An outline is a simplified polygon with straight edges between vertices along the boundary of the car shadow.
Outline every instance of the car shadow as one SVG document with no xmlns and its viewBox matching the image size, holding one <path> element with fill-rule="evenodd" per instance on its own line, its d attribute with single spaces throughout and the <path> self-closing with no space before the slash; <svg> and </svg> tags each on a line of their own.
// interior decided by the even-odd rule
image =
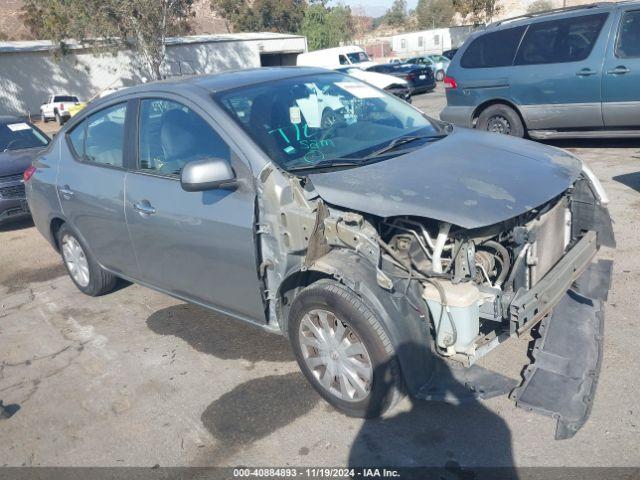
<svg viewBox="0 0 640 480">
<path fill-rule="evenodd" d="M 0 232 L 5 232 L 23 230 L 31 228 L 35 226 L 31 217 L 26 217 L 28 218 L 24 218 L 13 220 L 9 220 L 0 224 Z"/>
<path fill-rule="evenodd" d="M 181 338 L 198 351 L 223 359 L 244 359 L 252 362 L 263 361 L 282 362 L 294 360 L 288 341 L 283 337 L 266 333 L 259 328 L 191 304 L 179 304 L 156 311 L 147 320 L 147 324 L 152 331 L 162 335 L 171 335 Z"/>
<path fill-rule="evenodd" d="M 450 367 L 438 356 L 430 367 L 439 374 L 431 380 L 439 385 L 448 385 L 443 394 L 451 394 L 458 399 L 459 404 L 410 399 L 410 408 L 395 414 L 393 410 L 381 418 L 365 420 L 354 440 L 349 455 L 349 467 L 364 468 L 405 467 L 400 478 L 455 478 L 475 478 L 474 468 L 500 468 L 501 473 L 509 478 L 517 478 L 514 468 L 511 432 L 505 421 L 498 415 L 490 410 L 471 394 L 460 397 L 460 383 L 454 379 Z M 407 344 L 395 350 L 424 348 L 414 344 Z"/>
<path fill-rule="evenodd" d="M 612 179 L 628 187 L 640 192 L 640 171 L 636 172 L 614 176 Z"/>
</svg>

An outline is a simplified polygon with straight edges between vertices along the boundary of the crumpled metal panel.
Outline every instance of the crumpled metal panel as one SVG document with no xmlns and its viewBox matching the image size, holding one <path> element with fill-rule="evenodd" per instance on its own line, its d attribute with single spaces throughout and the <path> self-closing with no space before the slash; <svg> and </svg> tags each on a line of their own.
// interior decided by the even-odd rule
<svg viewBox="0 0 640 480">
<path fill-rule="evenodd" d="M 612 265 L 610 261 L 602 261 L 590 267 L 574 285 L 575 289 L 569 290 L 550 316 L 541 322 L 540 331 L 541 336 L 535 343 L 532 355 L 535 361 L 525 370 L 523 384 L 514 390 L 512 396 L 518 407 L 557 418 L 555 439 L 570 439 L 587 421 L 594 398 L 603 355 L 604 314 L 603 303 L 609 289 Z M 593 297 L 584 296 L 585 292 Z"/>
<path fill-rule="evenodd" d="M 449 136 L 403 155 L 357 168 L 310 174 L 309 178 L 322 198 L 330 204 L 383 217 L 409 215 L 448 222 L 468 229 L 489 226 L 522 214 L 545 203 L 564 192 L 580 175 L 582 165 L 576 158 L 556 148 L 507 136 L 457 128 Z"/>
</svg>

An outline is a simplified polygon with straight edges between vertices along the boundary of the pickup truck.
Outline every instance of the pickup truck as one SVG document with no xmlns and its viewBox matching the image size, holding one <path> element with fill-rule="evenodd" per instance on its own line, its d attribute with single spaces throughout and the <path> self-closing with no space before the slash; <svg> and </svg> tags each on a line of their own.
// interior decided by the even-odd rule
<svg viewBox="0 0 640 480">
<path fill-rule="evenodd" d="M 50 95 L 45 103 L 41 105 L 40 109 L 41 111 L 41 119 L 43 123 L 45 123 L 50 120 L 56 120 L 58 124 L 62 125 L 67 120 L 71 117 L 69 108 L 80 103 L 79 99 L 75 96 L 57 94 L 59 95 Z"/>
</svg>

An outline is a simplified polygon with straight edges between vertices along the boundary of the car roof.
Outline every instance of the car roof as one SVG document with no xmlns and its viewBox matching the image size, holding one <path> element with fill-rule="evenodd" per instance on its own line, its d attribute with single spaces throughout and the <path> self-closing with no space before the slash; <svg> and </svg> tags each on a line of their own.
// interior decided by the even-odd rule
<svg viewBox="0 0 640 480">
<path fill-rule="evenodd" d="M 502 20 L 489 24 L 485 30 L 479 30 L 478 35 L 491 30 L 503 28 L 508 28 L 525 25 L 538 20 L 550 20 L 570 17 L 576 14 L 606 12 L 631 4 L 635 4 L 640 5 L 640 0 L 629 0 L 631 1 L 613 2 L 602 2 L 569 7 L 559 8 L 536 13 L 527 14 Z"/>
<path fill-rule="evenodd" d="M 186 76 L 151 82 L 127 88 L 109 95 L 109 99 L 117 96 L 124 95 L 128 96 L 147 91 L 159 90 L 179 92 L 185 89 L 203 89 L 212 93 L 274 81 L 306 75 L 314 75 L 331 72 L 334 70 L 312 67 L 260 67 L 256 68 L 232 70 L 206 75 Z"/>
</svg>

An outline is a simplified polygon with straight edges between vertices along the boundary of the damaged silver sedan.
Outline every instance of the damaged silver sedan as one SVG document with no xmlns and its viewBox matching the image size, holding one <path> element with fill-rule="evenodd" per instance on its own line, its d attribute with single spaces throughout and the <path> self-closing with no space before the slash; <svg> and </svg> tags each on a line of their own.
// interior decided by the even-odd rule
<svg viewBox="0 0 640 480">
<path fill-rule="evenodd" d="M 603 304 L 610 285 L 611 263 L 593 260 L 600 246 L 615 246 L 605 193 L 593 173 L 568 152 L 531 142 L 459 128 L 429 118 L 410 105 L 356 79 L 334 72 L 308 68 L 277 68 L 232 72 L 180 81 L 148 84 L 106 97 L 72 119 L 25 175 L 29 203 L 37 227 L 60 253 L 76 286 L 91 296 L 111 291 L 120 277 L 288 336 L 302 372 L 326 401 L 349 415 L 372 417 L 382 414 L 405 394 L 424 399 L 458 402 L 510 393 L 517 405 L 558 419 L 556 438 L 570 438 L 585 422 L 593 399 L 602 356 Z M 509 339 L 535 327 L 539 330 L 530 365 L 524 371 L 522 384 L 476 365 L 476 361 Z"/>
</svg>

